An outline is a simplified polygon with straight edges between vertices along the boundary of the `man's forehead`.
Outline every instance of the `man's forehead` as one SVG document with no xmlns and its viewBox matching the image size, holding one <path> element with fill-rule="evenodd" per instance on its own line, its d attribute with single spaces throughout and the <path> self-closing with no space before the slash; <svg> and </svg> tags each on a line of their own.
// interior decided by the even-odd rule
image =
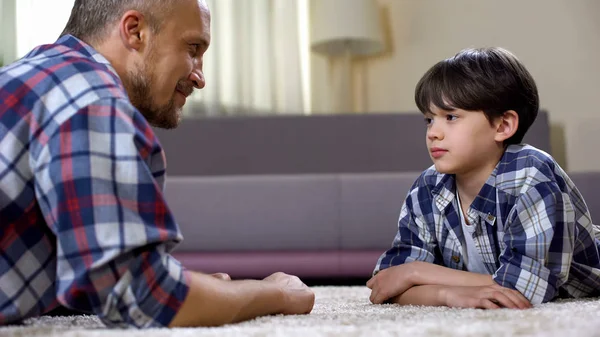
<svg viewBox="0 0 600 337">
<path fill-rule="evenodd" d="M 204 0 L 194 0 L 190 1 L 179 1 L 175 3 L 180 5 L 169 19 L 177 31 L 196 39 L 210 40 L 210 12 Z"/>
</svg>

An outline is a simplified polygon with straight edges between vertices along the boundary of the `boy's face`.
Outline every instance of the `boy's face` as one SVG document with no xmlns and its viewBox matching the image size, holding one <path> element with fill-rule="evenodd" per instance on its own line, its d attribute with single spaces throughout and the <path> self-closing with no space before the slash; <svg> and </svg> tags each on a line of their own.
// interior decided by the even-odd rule
<svg viewBox="0 0 600 337">
<path fill-rule="evenodd" d="M 425 113 L 425 119 L 427 126 L 426 141 L 428 150 L 437 171 L 441 173 L 461 175 L 469 175 L 480 170 L 488 171 L 497 164 L 499 154 L 503 148 L 502 143 L 496 142 L 497 125 L 492 125 L 482 111 L 469 111 L 458 109 L 451 111 L 446 111 L 433 106 L 432 113 Z"/>
</svg>

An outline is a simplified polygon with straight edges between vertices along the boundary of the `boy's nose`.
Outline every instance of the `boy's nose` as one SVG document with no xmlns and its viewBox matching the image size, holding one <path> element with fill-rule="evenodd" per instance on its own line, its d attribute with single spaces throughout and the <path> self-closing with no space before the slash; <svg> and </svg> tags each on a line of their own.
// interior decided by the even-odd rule
<svg viewBox="0 0 600 337">
<path fill-rule="evenodd" d="M 436 126 L 436 124 L 432 122 L 428 129 L 427 130 L 427 137 L 429 140 L 433 140 L 438 139 L 438 140 L 443 138 L 443 133 L 440 127 Z"/>
</svg>

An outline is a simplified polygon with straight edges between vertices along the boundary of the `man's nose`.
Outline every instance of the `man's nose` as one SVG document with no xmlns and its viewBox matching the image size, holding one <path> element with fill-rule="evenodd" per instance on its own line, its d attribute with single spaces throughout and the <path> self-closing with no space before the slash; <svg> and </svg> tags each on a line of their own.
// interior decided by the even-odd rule
<svg viewBox="0 0 600 337">
<path fill-rule="evenodd" d="M 201 89 L 205 87 L 205 80 L 204 75 L 202 71 L 198 69 L 194 69 L 191 73 L 189 77 L 190 81 L 193 83 L 195 88 L 197 89 Z"/>
</svg>

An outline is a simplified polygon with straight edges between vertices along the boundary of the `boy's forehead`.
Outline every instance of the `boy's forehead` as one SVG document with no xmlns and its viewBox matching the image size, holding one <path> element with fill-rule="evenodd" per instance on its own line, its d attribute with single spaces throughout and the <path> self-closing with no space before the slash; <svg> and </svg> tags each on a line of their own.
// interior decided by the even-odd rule
<svg viewBox="0 0 600 337">
<path fill-rule="evenodd" d="M 430 103 L 429 106 L 429 111 L 426 111 L 425 114 L 436 115 L 442 113 L 447 112 L 447 111 L 440 108 L 434 104 L 432 103 Z"/>
</svg>

